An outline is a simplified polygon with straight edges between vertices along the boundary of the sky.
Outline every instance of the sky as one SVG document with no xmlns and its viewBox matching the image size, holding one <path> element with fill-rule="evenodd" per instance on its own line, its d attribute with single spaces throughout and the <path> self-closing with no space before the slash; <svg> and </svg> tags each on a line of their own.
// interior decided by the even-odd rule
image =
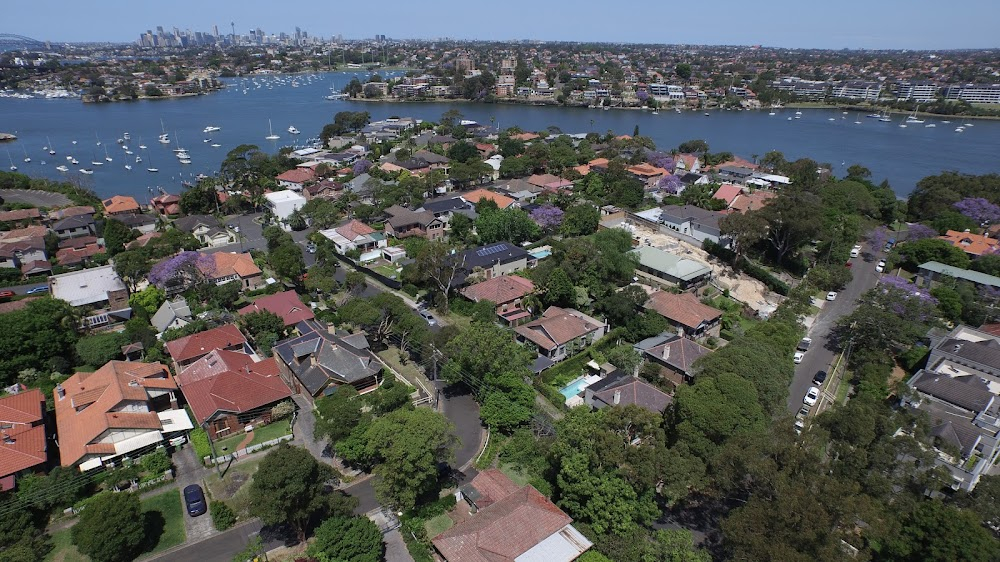
<svg viewBox="0 0 1000 562">
<path fill-rule="evenodd" d="M 810 0 L 715 0 L 692 2 L 634 0 L 623 4 L 606 0 L 506 0 L 491 2 L 460 0 L 409 0 L 286 2 L 268 0 L 102 0 L 93 3 L 72 0 L 4 0 L 0 31 L 56 42 L 97 41 L 134 42 L 143 31 L 162 27 L 207 31 L 217 24 L 221 33 L 229 33 L 231 21 L 240 35 L 257 26 L 266 33 L 293 32 L 297 25 L 312 35 L 361 39 L 383 34 L 390 38 L 511 40 L 518 39 L 710 45 L 760 45 L 774 47 L 839 49 L 917 49 L 1000 48 L 996 27 L 1000 26 L 1000 0 L 965 0 L 959 4 L 963 17 L 957 17 L 946 4 L 936 0 L 841 0 L 833 3 Z"/>
</svg>

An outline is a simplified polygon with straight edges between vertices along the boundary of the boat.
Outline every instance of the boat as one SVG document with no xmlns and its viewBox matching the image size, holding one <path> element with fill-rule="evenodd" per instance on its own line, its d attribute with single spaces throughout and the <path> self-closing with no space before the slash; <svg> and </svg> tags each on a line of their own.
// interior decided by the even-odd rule
<svg viewBox="0 0 1000 562">
<path fill-rule="evenodd" d="M 952 122 L 949 120 L 942 120 L 941 122 L 944 124 L 949 124 Z"/>
<path fill-rule="evenodd" d="M 107 148 L 105 145 L 105 151 L 106 155 L 105 159 L 107 162 L 111 162 L 114 160 L 108 155 Z"/>
<path fill-rule="evenodd" d="M 76 145 L 77 143 L 77 141 L 76 140 L 72 140 L 71 143 L 71 144 Z"/>
<path fill-rule="evenodd" d="M 335 100 L 340 100 L 344 99 L 348 97 L 348 95 L 343 93 L 338 93 L 334 92 L 326 96 L 325 97 L 326 100 L 337 101 Z"/>
<path fill-rule="evenodd" d="M 210 133 L 221 130 L 221 127 L 215 126 L 208 126 L 203 129 L 204 134 L 205 133 Z"/>
<path fill-rule="evenodd" d="M 937 125 L 933 123 L 929 123 L 925 125 L 925 128 L 935 128 L 936 126 Z"/>
<path fill-rule="evenodd" d="M 130 140 L 130 133 L 126 132 L 124 133 L 122 138 L 125 140 Z"/>
<path fill-rule="evenodd" d="M 18 167 L 14 164 L 8 148 L 7 152 L 10 164 L 9 170 L 13 171 L 17 171 Z"/>
<path fill-rule="evenodd" d="M 94 172 L 92 169 L 84 168 L 79 170 L 81 174 L 90 175 L 94 174 Z"/>
<path fill-rule="evenodd" d="M 675 113 L 681 114 L 679 113 L 681 113 L 681 109 L 679 108 L 675 108 Z"/>
<path fill-rule="evenodd" d="M 792 121 L 793 119 L 792 117 L 788 117 L 787 119 L 788 121 Z"/>
<path fill-rule="evenodd" d="M 300 131 L 293 126 L 289 126 L 287 130 L 289 134 L 295 135 L 300 134 Z"/>
<path fill-rule="evenodd" d="M 899 123 L 901 124 L 897 125 L 901 128 L 907 128 L 907 122 L 908 121 L 904 120 Z"/>
<path fill-rule="evenodd" d="M 658 111 L 655 110 L 650 113 L 653 115 L 657 115 L 659 114 Z"/>
<path fill-rule="evenodd" d="M 961 133 L 965 131 L 964 127 L 960 126 L 955 129 L 955 132 Z"/>
<path fill-rule="evenodd" d="M 96 155 L 95 157 L 91 162 L 92 165 L 95 166 L 103 166 L 105 162 L 97 160 Z"/>
<path fill-rule="evenodd" d="M 48 153 L 51 155 L 55 155 L 56 153 L 52 144 L 49 138 L 47 136 L 47 143 Z"/>
<path fill-rule="evenodd" d="M 191 164 L 192 162 L 189 158 L 179 159 L 180 164 Z"/>
<path fill-rule="evenodd" d="M 189 159 L 190 155 L 186 152 L 178 152 L 174 155 L 179 159 Z"/>
<path fill-rule="evenodd" d="M 832 118 L 828 118 L 828 121 L 835 121 L 835 118 L 831 117 Z"/>
<path fill-rule="evenodd" d="M 271 124 L 271 120 L 269 118 L 269 135 L 264 138 L 267 140 L 276 140 L 280 138 L 280 136 L 274 134 L 273 131 Z"/>
<path fill-rule="evenodd" d="M 860 112 L 854 122 L 856 124 L 861 124 L 862 122 L 860 119 Z"/>
<path fill-rule="evenodd" d="M 918 107 L 911 115 L 906 118 L 906 123 L 913 124 L 921 124 L 926 121 L 917 118 L 916 114 Z"/>
<path fill-rule="evenodd" d="M 866 115 L 866 118 L 872 118 L 877 119 L 881 117 L 881 114 L 877 112 L 874 113 Z"/>
<path fill-rule="evenodd" d="M 707 112 L 703 112 L 705 113 L 703 115 L 707 117 L 708 116 L 709 116 L 711 115 Z"/>
<path fill-rule="evenodd" d="M 798 114 L 794 115 L 794 119 L 801 119 L 802 116 L 801 113 L 796 113 Z"/>
<path fill-rule="evenodd" d="M 142 161 L 142 160 L 141 156 L 136 156 L 135 162 L 137 163 L 141 163 Z"/>
<path fill-rule="evenodd" d="M 78 165 L 79 163 L 79 161 L 77 159 L 73 158 L 69 161 L 74 165 Z"/>
<path fill-rule="evenodd" d="M 963 126 L 966 127 L 972 127 L 975 126 L 971 123 L 964 123 Z"/>
<path fill-rule="evenodd" d="M 27 151 L 26 153 L 26 149 L 22 144 L 22 148 L 25 156 L 23 160 L 25 163 L 29 163 L 31 162 L 31 158 L 29 157 Z"/>
<path fill-rule="evenodd" d="M 887 111 L 880 116 L 878 120 L 881 122 L 889 122 L 891 121 L 891 117 L 889 115 Z"/>
<path fill-rule="evenodd" d="M 124 168 L 129 171 L 132 170 L 132 166 L 128 164 L 125 164 Z"/>
<path fill-rule="evenodd" d="M 776 115 L 776 112 L 772 110 L 768 114 L 769 116 L 773 116 Z"/>
<path fill-rule="evenodd" d="M 99 137 L 95 131 L 96 145 L 101 147 L 102 143 L 99 138 Z"/>
<path fill-rule="evenodd" d="M 68 172 L 69 170 L 69 168 L 68 167 L 64 165 L 59 165 L 61 166 L 57 166 L 56 169 L 57 170 L 61 172 Z"/>
<path fill-rule="evenodd" d="M 164 123 L 161 117 L 161 133 L 159 136 L 159 142 L 162 144 L 169 144 L 170 142 L 168 133 L 166 133 Z"/>
<path fill-rule="evenodd" d="M 220 147 L 221 145 L 217 143 L 214 143 L 210 145 L 211 147 L 216 148 Z"/>
<path fill-rule="evenodd" d="M 797 111 L 796 110 L 795 115 L 801 116 L 802 114 L 802 112 L 801 111 Z"/>
<path fill-rule="evenodd" d="M 134 154 L 133 151 L 129 150 L 126 150 L 125 153 L 127 155 L 132 155 Z"/>
<path fill-rule="evenodd" d="M 147 148 L 147 146 L 143 144 L 140 144 L 139 147 L 140 150 L 146 150 Z"/>
</svg>

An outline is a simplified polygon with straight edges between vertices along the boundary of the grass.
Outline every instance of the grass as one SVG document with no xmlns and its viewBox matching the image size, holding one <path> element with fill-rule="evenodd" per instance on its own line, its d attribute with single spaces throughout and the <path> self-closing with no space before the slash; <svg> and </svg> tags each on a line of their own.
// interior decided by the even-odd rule
<svg viewBox="0 0 1000 562">
<path fill-rule="evenodd" d="M 399 275 L 396 266 L 388 264 L 381 264 L 381 265 L 370 267 L 370 269 L 388 278 L 392 279 L 396 279 Z"/>
<path fill-rule="evenodd" d="M 249 484 L 262 459 L 256 459 L 251 461 L 235 464 L 220 478 L 217 472 L 213 471 L 205 479 L 209 494 L 213 500 L 225 500 L 241 519 L 249 516 Z"/>
<path fill-rule="evenodd" d="M 394 346 L 381 351 L 377 354 L 384 362 L 408 381 L 412 384 L 416 385 L 416 381 L 424 377 L 423 372 L 411 360 L 404 364 L 400 359 L 400 350 Z"/>
<path fill-rule="evenodd" d="M 503 463 L 500 468 L 501 472 L 509 477 L 513 482 L 519 486 L 526 486 L 529 482 L 529 476 L 512 464 L 508 463 Z"/>
<path fill-rule="evenodd" d="M 850 388 L 850 381 L 853 377 L 853 373 L 849 371 L 845 371 L 840 380 L 836 395 L 836 400 L 837 404 L 842 404 L 846 403 L 846 399 Z"/>
<path fill-rule="evenodd" d="M 153 514 L 153 522 L 147 530 L 147 539 L 151 548 L 147 550 L 146 554 L 157 553 L 182 543 L 186 540 L 184 520 L 185 515 L 182 506 L 179 490 L 173 490 L 142 500 L 142 507 L 143 513 Z M 160 517 L 156 517 L 154 512 L 158 513 Z M 156 535 L 157 530 L 161 531 Z"/>
<path fill-rule="evenodd" d="M 255 445 L 276 439 L 283 436 L 291 433 L 290 419 L 283 419 L 258 428 L 254 430 L 254 437 L 250 444 Z"/>
<path fill-rule="evenodd" d="M 454 525 L 454 521 L 446 513 L 435 516 L 424 523 L 428 539 L 432 539 L 450 528 Z"/>
<path fill-rule="evenodd" d="M 45 558 L 43 562 L 88 562 L 89 558 L 79 553 L 76 548 L 72 543 L 71 534 L 71 528 L 66 528 L 51 535 L 52 538 L 53 548 Z"/>
</svg>

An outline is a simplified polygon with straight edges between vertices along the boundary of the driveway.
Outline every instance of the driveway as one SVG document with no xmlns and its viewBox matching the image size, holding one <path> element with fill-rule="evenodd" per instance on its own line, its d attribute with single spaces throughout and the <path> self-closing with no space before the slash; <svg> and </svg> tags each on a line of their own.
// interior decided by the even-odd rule
<svg viewBox="0 0 1000 562">
<path fill-rule="evenodd" d="M 456 429 L 455 433 L 460 442 L 455 454 L 455 468 L 461 471 L 466 469 L 479 453 L 485 433 L 479 417 L 479 406 L 475 401 L 471 393 L 465 385 L 447 385 L 444 381 L 436 380 L 434 385 L 438 393 L 440 408 L 442 412 L 454 425 Z"/>
<path fill-rule="evenodd" d="M 182 493 L 181 501 L 183 504 L 183 488 L 192 484 L 200 485 L 202 489 L 206 489 L 203 479 L 206 473 L 206 469 L 196 459 L 193 446 L 187 446 L 173 455 L 172 459 L 176 468 L 175 482 Z M 199 541 L 216 534 L 209 512 L 197 517 L 190 517 L 184 509 L 184 515 L 186 538 L 187 543 Z"/>
<path fill-rule="evenodd" d="M 864 244 L 861 257 L 851 259 L 853 279 L 838 295 L 835 301 L 824 301 L 823 306 L 815 321 L 808 331 L 808 335 L 813 341 L 802 362 L 796 366 L 787 401 L 787 407 L 791 413 L 797 412 L 808 388 L 812 386 L 812 380 L 817 371 L 829 369 L 840 350 L 830 349 L 829 334 L 840 318 L 854 311 L 857 299 L 864 293 L 875 286 L 878 278 L 882 275 L 875 272 L 876 262 L 885 257 L 881 248 L 874 250 Z"/>
</svg>

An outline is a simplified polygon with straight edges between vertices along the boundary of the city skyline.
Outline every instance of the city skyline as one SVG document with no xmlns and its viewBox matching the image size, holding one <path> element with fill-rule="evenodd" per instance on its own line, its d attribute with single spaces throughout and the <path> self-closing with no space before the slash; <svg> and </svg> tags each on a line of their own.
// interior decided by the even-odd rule
<svg viewBox="0 0 1000 562">
<path fill-rule="evenodd" d="M 567 3 L 543 3 L 513 0 L 504 3 L 502 11 L 488 5 L 471 5 L 453 0 L 442 0 L 431 7 L 391 0 L 381 3 L 374 19 L 367 3 L 338 5 L 336 13 L 316 15 L 301 11 L 273 11 L 274 3 L 254 0 L 206 3 L 193 0 L 175 0 L 169 3 L 136 5 L 126 0 L 109 0 L 100 4 L 67 3 L 63 0 L 37 0 L 31 3 L 13 3 L 5 7 L 5 21 L 0 32 L 13 33 L 51 42 L 135 42 L 140 33 L 157 27 L 206 32 L 217 26 L 221 35 L 229 35 L 234 22 L 237 35 L 246 35 L 250 29 L 263 28 L 267 34 L 292 33 L 298 26 L 312 36 L 360 39 L 381 35 L 401 39 L 521 40 L 709 45 L 758 45 L 789 48 L 942 50 L 998 47 L 992 27 L 1000 20 L 1000 4 L 990 0 L 971 0 L 962 7 L 977 15 L 957 25 L 943 27 L 934 13 L 940 11 L 940 3 L 922 0 L 908 3 L 902 12 L 897 4 L 844 0 L 834 9 L 787 0 L 771 0 L 748 9 L 746 4 L 732 0 L 717 0 L 710 12 L 641 0 L 622 10 L 608 10 L 605 4 L 590 0 Z"/>
</svg>

